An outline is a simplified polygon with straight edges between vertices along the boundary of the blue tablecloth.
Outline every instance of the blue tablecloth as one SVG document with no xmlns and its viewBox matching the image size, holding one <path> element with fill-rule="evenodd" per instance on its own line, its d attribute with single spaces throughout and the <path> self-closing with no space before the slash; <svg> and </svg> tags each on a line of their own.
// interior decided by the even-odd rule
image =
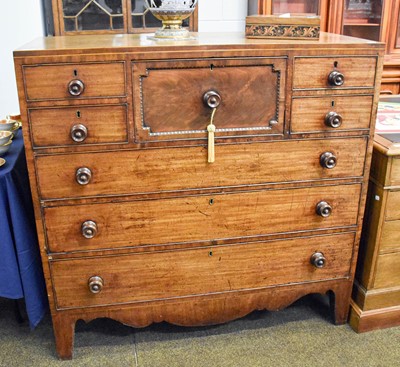
<svg viewBox="0 0 400 367">
<path fill-rule="evenodd" d="M 28 176 L 22 134 L 19 129 L 15 135 L 14 140 L 8 152 L 3 157 L 6 161 L 5 165 L 0 167 L 0 297 L 15 299 L 24 298 L 28 317 L 31 328 L 35 327 L 41 320 L 48 308 L 47 298 L 37 238 Z"/>
</svg>

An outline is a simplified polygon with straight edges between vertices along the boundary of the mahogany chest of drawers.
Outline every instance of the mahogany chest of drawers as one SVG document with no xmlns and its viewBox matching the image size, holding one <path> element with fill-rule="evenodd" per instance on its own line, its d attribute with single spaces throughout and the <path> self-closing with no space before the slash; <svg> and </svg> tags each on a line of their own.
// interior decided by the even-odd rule
<svg viewBox="0 0 400 367">
<path fill-rule="evenodd" d="M 150 41 L 145 35 L 60 37 L 37 40 L 14 53 L 21 112 L 25 122 L 24 136 L 43 264 L 47 284 L 58 354 L 62 358 L 71 358 L 75 323 L 79 318 L 87 321 L 101 317 L 108 317 L 136 327 L 163 321 L 187 326 L 221 323 L 243 316 L 256 309 L 278 310 L 309 293 L 330 293 L 336 323 L 346 323 L 355 269 L 372 149 L 371 139 L 381 76 L 383 44 L 323 33 L 318 41 L 247 40 L 240 34 L 198 34 L 196 40 L 179 43 Z"/>
<path fill-rule="evenodd" d="M 360 246 L 360 254 L 356 274 L 350 314 L 350 324 L 356 331 L 360 332 L 400 325 L 400 212 L 399 208 L 400 202 L 400 151 L 398 142 L 390 140 L 390 134 L 376 134 L 375 138 L 371 168 L 370 181 L 367 199 L 366 212 Z"/>
</svg>

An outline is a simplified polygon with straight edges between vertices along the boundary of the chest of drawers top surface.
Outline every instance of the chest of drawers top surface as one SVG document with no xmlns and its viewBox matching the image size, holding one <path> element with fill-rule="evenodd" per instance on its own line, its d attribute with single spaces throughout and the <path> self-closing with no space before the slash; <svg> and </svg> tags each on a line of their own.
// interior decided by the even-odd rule
<svg viewBox="0 0 400 367">
<path fill-rule="evenodd" d="M 266 40 L 245 38 L 242 32 L 231 32 L 227 33 L 202 33 L 194 34 L 196 39 L 185 41 L 156 41 L 149 39 L 147 34 L 137 35 L 112 35 L 78 36 L 71 37 L 67 36 L 38 38 L 14 51 L 14 56 L 31 56 L 36 54 L 42 56 L 69 54 L 75 53 L 82 54 L 82 50 L 92 53 L 102 53 L 107 50 L 111 49 L 115 52 L 157 52 L 170 51 L 171 49 L 182 50 L 191 50 L 195 51 L 199 49 L 208 50 L 228 50 L 244 48 L 260 49 L 264 48 L 277 49 L 284 49 L 321 48 L 321 47 L 334 49 L 338 47 L 353 49 L 356 48 L 375 48 L 382 49 L 385 44 L 377 42 L 334 34 L 322 32 L 319 40 L 308 41 L 300 40 L 283 40 L 279 39 L 275 40 L 271 39 Z"/>
<path fill-rule="evenodd" d="M 227 321 L 242 316 L 255 309 L 279 309 L 310 292 L 332 292 L 336 294 L 335 318 L 339 324 L 346 320 L 361 226 L 372 144 L 371 138 L 382 65 L 383 44 L 323 33 L 318 41 L 247 40 L 242 34 L 198 34 L 194 41 L 151 41 L 146 35 L 85 36 L 42 38 L 14 52 L 21 111 L 25 124 L 24 136 L 40 244 L 59 356 L 71 358 L 73 333 L 68 326 L 80 318 L 87 320 L 107 316 L 138 327 L 162 320 L 189 326 Z"/>
</svg>

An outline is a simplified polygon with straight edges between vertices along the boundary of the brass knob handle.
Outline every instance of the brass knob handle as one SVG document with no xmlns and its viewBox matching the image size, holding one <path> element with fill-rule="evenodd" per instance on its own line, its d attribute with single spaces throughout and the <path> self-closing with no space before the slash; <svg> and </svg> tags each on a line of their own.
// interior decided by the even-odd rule
<svg viewBox="0 0 400 367">
<path fill-rule="evenodd" d="M 218 92 L 214 91 L 207 91 L 203 96 L 204 103 L 209 107 L 213 109 L 218 107 L 220 105 L 221 101 L 221 97 Z"/>
<path fill-rule="evenodd" d="M 322 252 L 317 252 L 313 254 L 310 259 L 311 264 L 317 268 L 321 268 L 325 267 L 326 263 L 326 259 Z"/>
<path fill-rule="evenodd" d="M 76 142 L 83 142 L 87 137 L 88 131 L 86 126 L 81 124 L 77 124 L 73 126 L 72 127 L 70 133 L 72 140 Z"/>
<path fill-rule="evenodd" d="M 320 216 L 326 218 L 330 216 L 332 212 L 332 208 L 330 204 L 325 201 L 322 201 L 318 203 L 316 207 L 316 213 Z"/>
<path fill-rule="evenodd" d="M 335 112 L 331 111 L 325 117 L 325 124 L 329 127 L 336 128 L 340 127 L 343 121 L 343 119 L 341 115 Z"/>
<path fill-rule="evenodd" d="M 100 293 L 104 285 L 104 283 L 103 279 L 99 276 L 91 276 L 88 281 L 88 285 L 90 292 L 96 294 Z"/>
<path fill-rule="evenodd" d="M 98 231 L 98 229 L 97 225 L 94 221 L 90 220 L 88 220 L 81 224 L 81 232 L 84 238 L 89 239 L 93 238 L 97 235 Z"/>
<path fill-rule="evenodd" d="M 337 162 L 337 158 L 333 153 L 329 152 L 324 152 L 320 157 L 320 164 L 323 168 L 332 169 L 335 167 L 336 167 Z"/>
<path fill-rule="evenodd" d="M 328 83 L 332 86 L 342 86 L 344 83 L 344 75 L 341 73 L 337 71 L 333 71 L 329 74 L 328 79 Z"/>
<path fill-rule="evenodd" d="M 79 79 L 75 79 L 71 81 L 70 81 L 68 85 L 68 92 L 73 96 L 80 96 L 84 91 L 85 87 L 84 83 L 80 80 Z"/>
<path fill-rule="evenodd" d="M 86 167 L 82 167 L 76 170 L 76 182 L 81 185 L 85 185 L 89 184 L 92 178 L 92 173 L 90 169 Z"/>
</svg>

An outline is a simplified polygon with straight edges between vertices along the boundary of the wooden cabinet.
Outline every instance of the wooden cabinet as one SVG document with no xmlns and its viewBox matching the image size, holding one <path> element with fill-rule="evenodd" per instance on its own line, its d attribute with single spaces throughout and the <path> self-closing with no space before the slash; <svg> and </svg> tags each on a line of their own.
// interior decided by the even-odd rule
<svg viewBox="0 0 400 367">
<path fill-rule="evenodd" d="M 400 94 L 400 0 L 315 0 L 311 1 L 299 0 L 249 0 L 249 13 L 256 14 L 303 13 L 318 14 L 321 18 L 321 31 L 335 33 L 378 41 L 384 42 L 386 46 L 384 67 L 382 79 L 381 94 Z"/>
<path fill-rule="evenodd" d="M 226 322 L 258 309 L 278 310 L 309 293 L 330 293 L 336 324 L 347 320 L 363 214 L 372 147 L 371 134 L 374 122 L 383 60 L 383 45 L 375 42 L 349 39 L 325 33 L 318 42 L 246 40 L 241 34 L 226 35 L 198 34 L 195 41 L 158 43 L 133 34 L 116 39 L 108 35 L 92 38 L 82 36 L 45 38 L 14 52 L 14 57 L 22 116 L 25 122 L 24 136 L 41 251 L 58 353 L 61 358 L 72 358 L 75 321 L 108 317 L 139 328 L 161 320 L 182 325 L 205 325 Z M 208 130 L 212 120 L 216 132 Z"/>
<path fill-rule="evenodd" d="M 148 9 L 145 0 L 43 0 L 44 6 L 46 33 L 49 35 L 57 35 L 101 34 L 108 33 L 144 33 L 153 32 L 162 26 L 162 23 L 154 17 Z M 198 18 L 198 11 L 196 7 L 193 15 L 188 19 L 184 21 L 183 25 L 191 30 L 197 30 Z"/>
<path fill-rule="evenodd" d="M 375 139 L 371 170 L 370 184 L 368 193 L 366 214 L 360 247 L 360 255 L 350 314 L 350 324 L 356 331 L 360 332 L 400 325 L 400 240 L 399 236 L 400 230 L 400 151 L 396 139 L 398 134 L 376 134 Z"/>
</svg>

